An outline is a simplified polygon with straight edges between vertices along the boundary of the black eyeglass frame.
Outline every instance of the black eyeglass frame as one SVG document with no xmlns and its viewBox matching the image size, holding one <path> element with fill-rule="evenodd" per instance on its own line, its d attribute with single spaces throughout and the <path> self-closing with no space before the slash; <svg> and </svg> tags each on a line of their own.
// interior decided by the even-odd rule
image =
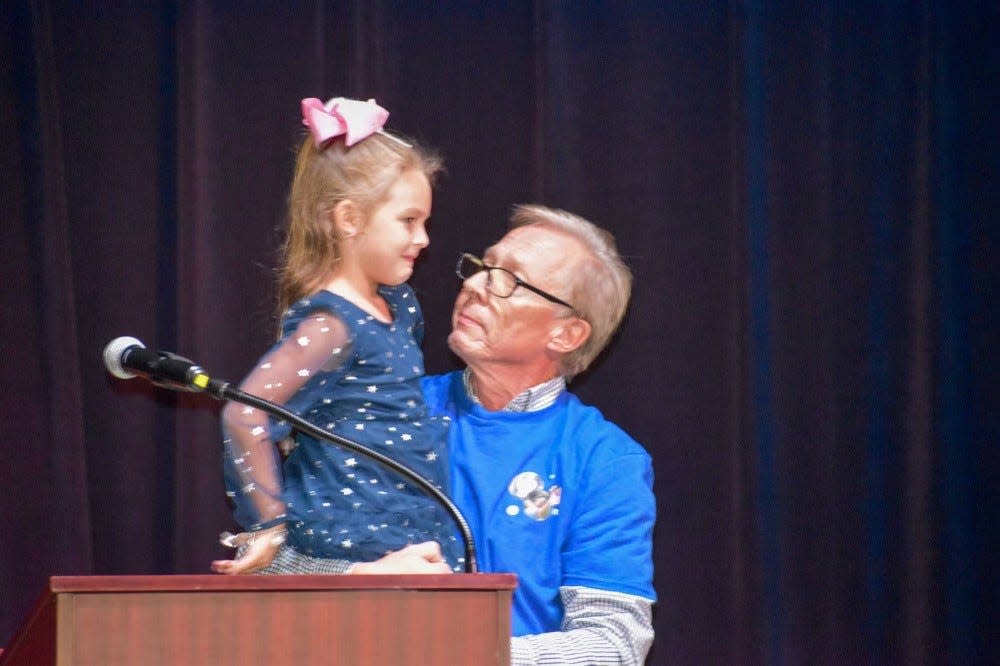
<svg viewBox="0 0 1000 666">
<path fill-rule="evenodd" d="M 552 302 L 566 307 L 576 312 L 575 308 L 565 301 L 551 294 L 524 281 L 508 269 L 496 266 L 487 265 L 482 259 L 469 253 L 461 253 L 456 266 L 456 275 L 463 281 L 482 271 L 487 271 L 487 290 L 499 298 L 510 298 L 518 286 L 522 287 Z M 514 286 L 508 294 L 502 295 L 495 292 L 491 289 L 492 279 L 489 272 L 494 270 L 503 272 L 511 276 L 514 282 Z M 463 275 L 461 268 L 464 260 L 469 260 L 480 267 L 475 273 L 467 276 Z"/>
</svg>

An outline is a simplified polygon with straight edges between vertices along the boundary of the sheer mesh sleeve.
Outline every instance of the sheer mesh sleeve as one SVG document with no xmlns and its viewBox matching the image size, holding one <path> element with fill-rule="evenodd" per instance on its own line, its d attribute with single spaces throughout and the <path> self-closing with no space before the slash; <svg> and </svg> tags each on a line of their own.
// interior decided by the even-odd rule
<svg viewBox="0 0 1000 666">
<path fill-rule="evenodd" d="M 280 467 L 280 457 L 276 444 L 288 433 L 288 428 L 274 423 L 264 411 L 235 402 L 230 402 L 223 408 L 222 417 L 226 458 L 226 478 L 228 494 L 235 504 L 237 521 L 246 529 L 258 529 L 282 522 L 285 513 Z M 300 407 L 310 401 L 309 393 L 317 394 L 324 389 L 314 378 L 319 374 L 335 370 L 343 364 L 349 353 L 350 344 L 349 333 L 341 320 L 327 311 L 314 312 L 302 320 L 295 329 L 263 357 L 241 385 L 243 391 L 283 406 L 293 411 L 290 402 Z"/>
</svg>

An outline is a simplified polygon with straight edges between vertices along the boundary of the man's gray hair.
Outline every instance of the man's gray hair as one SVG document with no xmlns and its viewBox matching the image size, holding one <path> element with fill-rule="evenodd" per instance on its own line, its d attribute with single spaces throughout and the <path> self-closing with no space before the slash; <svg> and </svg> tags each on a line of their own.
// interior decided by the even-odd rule
<svg viewBox="0 0 1000 666">
<path fill-rule="evenodd" d="M 609 232 L 578 216 L 563 210 L 536 205 L 519 205 L 514 208 L 510 221 L 511 228 L 533 225 L 541 225 L 560 231 L 577 240 L 589 250 L 589 256 L 582 258 L 569 274 L 568 295 L 565 299 L 573 305 L 578 315 L 591 325 L 591 334 L 585 343 L 562 359 L 562 374 L 570 378 L 584 371 L 607 345 L 623 319 L 631 293 L 632 274 L 620 257 L 613 237 Z"/>
</svg>

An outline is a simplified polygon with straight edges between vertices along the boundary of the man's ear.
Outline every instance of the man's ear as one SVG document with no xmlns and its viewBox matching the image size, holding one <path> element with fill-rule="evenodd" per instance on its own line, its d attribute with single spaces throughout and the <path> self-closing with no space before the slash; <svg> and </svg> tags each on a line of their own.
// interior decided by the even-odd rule
<svg viewBox="0 0 1000 666">
<path fill-rule="evenodd" d="M 340 200 L 334 207 L 331 213 L 332 223 L 335 230 L 339 238 L 349 238 L 356 235 L 361 231 L 363 218 L 359 208 L 352 200 Z"/>
<path fill-rule="evenodd" d="M 574 316 L 558 320 L 551 333 L 548 346 L 552 350 L 562 354 L 567 354 L 577 349 L 585 343 L 591 334 L 591 326 L 587 321 L 579 317 Z"/>
</svg>

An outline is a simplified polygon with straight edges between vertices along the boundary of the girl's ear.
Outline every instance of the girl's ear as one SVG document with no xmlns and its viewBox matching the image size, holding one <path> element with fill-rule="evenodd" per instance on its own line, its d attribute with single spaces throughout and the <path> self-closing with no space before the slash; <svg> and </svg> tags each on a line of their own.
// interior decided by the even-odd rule
<svg viewBox="0 0 1000 666">
<path fill-rule="evenodd" d="M 360 209 L 353 201 L 347 200 L 341 200 L 334 207 L 331 214 L 333 226 L 339 237 L 344 238 L 349 238 L 356 235 L 361 231 L 362 223 L 362 218 Z"/>
</svg>

